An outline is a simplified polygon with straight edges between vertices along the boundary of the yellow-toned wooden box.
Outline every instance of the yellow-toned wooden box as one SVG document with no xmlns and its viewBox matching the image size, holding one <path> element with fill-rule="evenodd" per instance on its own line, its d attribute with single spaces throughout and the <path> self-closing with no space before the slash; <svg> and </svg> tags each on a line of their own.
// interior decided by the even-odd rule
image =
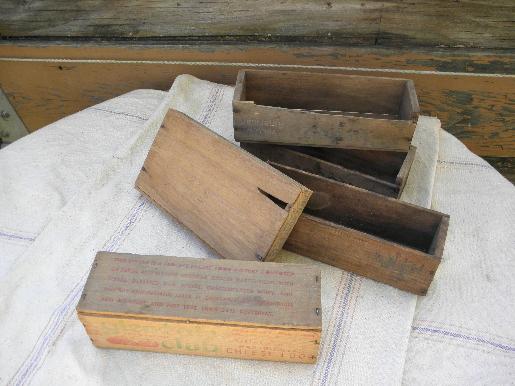
<svg viewBox="0 0 515 386">
<path fill-rule="evenodd" d="M 310 265 L 268 263 L 227 260 L 137 255 L 100 252 L 96 258 L 77 309 L 78 315 L 93 343 L 99 347 L 261 360 L 314 363 L 318 354 L 321 331 L 320 270 Z"/>
</svg>

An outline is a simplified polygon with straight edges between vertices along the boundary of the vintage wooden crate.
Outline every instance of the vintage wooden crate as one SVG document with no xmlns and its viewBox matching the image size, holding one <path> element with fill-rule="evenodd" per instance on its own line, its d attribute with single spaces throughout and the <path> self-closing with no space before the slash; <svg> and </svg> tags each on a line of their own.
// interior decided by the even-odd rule
<svg viewBox="0 0 515 386">
<path fill-rule="evenodd" d="M 401 79 L 347 75 L 277 71 L 241 70 L 238 74 L 233 101 L 235 139 L 240 142 L 261 142 L 292 145 L 397 151 L 408 152 L 419 113 L 419 107 L 414 85 L 411 80 Z"/>
<path fill-rule="evenodd" d="M 409 152 L 374 151 L 347 149 L 340 149 L 317 147 L 305 147 L 242 142 L 239 146 L 265 161 L 270 161 L 295 168 L 341 182 L 346 183 L 388 196 L 397 198 L 401 195 L 414 159 L 416 147 L 410 146 Z"/>
<path fill-rule="evenodd" d="M 212 259 L 204 259 L 138 255 L 98 252 L 77 309 L 78 316 L 94 344 L 98 347 L 263 360 L 314 363 L 318 355 L 321 329 L 320 269 L 309 265 L 268 263 Z"/>
<path fill-rule="evenodd" d="M 264 260 L 272 258 L 282 247 L 309 198 L 311 191 L 292 179 L 178 111 L 170 110 L 167 114 L 152 146 L 136 182 L 136 186 L 153 201 L 200 237 L 224 258 L 247 260 Z"/>
<path fill-rule="evenodd" d="M 327 178 L 282 165 L 271 163 L 277 168 L 313 190 L 313 194 L 283 248 L 323 262 L 376 280 L 419 295 L 425 295 L 441 260 L 449 222 L 449 216 L 441 213 L 404 202 Z"/>
</svg>

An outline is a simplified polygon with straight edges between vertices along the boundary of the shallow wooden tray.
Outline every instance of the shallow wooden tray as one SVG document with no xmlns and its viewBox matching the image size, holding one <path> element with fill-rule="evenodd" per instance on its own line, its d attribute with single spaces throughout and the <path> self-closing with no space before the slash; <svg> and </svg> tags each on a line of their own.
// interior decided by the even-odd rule
<svg viewBox="0 0 515 386">
<path fill-rule="evenodd" d="M 235 139 L 240 142 L 261 142 L 292 145 L 399 151 L 408 151 L 419 114 L 419 107 L 414 85 L 411 80 L 401 79 L 320 73 L 310 73 L 277 71 L 241 70 L 238 74 L 233 101 Z"/>
</svg>

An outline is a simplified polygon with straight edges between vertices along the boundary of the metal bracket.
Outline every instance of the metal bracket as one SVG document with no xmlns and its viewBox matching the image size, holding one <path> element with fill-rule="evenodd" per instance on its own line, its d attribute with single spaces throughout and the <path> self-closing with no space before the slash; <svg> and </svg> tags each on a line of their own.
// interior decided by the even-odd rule
<svg viewBox="0 0 515 386">
<path fill-rule="evenodd" d="M 10 103 L 7 97 L 0 87 L 0 147 L 11 143 L 28 134 L 27 130 L 23 123 Z"/>
</svg>

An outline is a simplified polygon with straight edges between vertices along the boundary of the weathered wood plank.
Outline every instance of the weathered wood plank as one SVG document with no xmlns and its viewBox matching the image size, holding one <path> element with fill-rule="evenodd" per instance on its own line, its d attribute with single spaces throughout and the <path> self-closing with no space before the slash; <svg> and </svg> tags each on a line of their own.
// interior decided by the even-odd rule
<svg viewBox="0 0 515 386">
<path fill-rule="evenodd" d="M 3 3 L 0 35 L 11 37 L 38 37 L 42 36 L 59 37 L 144 38 L 178 38 L 194 40 L 205 39 L 229 41 L 274 41 L 329 42 L 335 44 L 357 44 L 391 46 L 455 46 L 501 48 L 512 48 L 515 44 L 513 15 L 515 11 L 515 4 L 508 0 L 419 1 L 414 2 L 396 1 L 318 1 L 306 0 L 291 2 L 264 1 L 259 3 L 235 1 L 213 0 L 208 3 L 189 0 L 170 2 L 160 0 L 123 2 L 47 0 L 24 2 L 9 0 Z"/>
<path fill-rule="evenodd" d="M 444 128 L 457 136 L 473 151 L 480 155 L 501 156 L 515 156 L 514 130 L 515 76 L 489 76 L 485 73 L 515 74 L 515 54 L 506 52 L 486 53 L 467 51 L 454 52 L 448 51 L 395 50 L 335 47 L 253 46 L 215 46 L 209 45 L 183 46 L 64 44 L 38 44 L 4 42 L 0 47 L 0 83 L 27 127 L 32 131 L 67 115 L 125 92 L 140 88 L 168 89 L 176 75 L 189 73 L 203 79 L 234 85 L 237 71 L 249 63 L 261 64 L 265 68 L 278 68 L 291 69 L 291 65 L 300 66 L 302 71 L 323 71 L 407 78 L 414 80 L 418 95 L 422 114 L 438 116 Z M 464 73 L 445 73 L 445 71 L 459 71 Z M 59 61 L 64 58 L 72 61 Z"/>
</svg>

